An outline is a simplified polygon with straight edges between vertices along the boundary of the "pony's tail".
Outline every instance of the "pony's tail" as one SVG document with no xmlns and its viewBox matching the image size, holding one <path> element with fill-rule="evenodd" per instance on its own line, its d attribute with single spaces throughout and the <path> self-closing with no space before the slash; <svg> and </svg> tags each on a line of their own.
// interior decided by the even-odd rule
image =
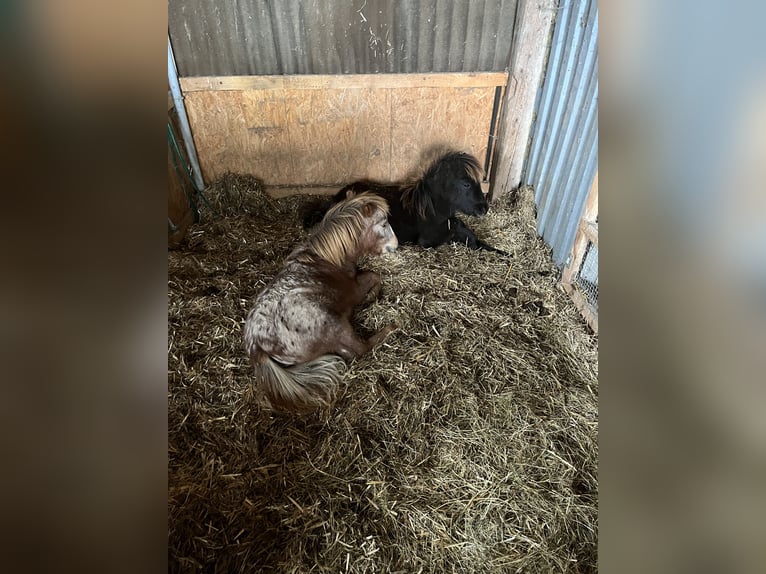
<svg viewBox="0 0 766 574">
<path fill-rule="evenodd" d="M 330 405 L 335 397 L 335 393 L 346 365 L 338 355 L 323 355 L 311 361 L 287 367 L 282 366 L 264 353 L 254 365 L 256 377 L 271 407 L 277 410 L 299 412 L 305 412 Z"/>
</svg>

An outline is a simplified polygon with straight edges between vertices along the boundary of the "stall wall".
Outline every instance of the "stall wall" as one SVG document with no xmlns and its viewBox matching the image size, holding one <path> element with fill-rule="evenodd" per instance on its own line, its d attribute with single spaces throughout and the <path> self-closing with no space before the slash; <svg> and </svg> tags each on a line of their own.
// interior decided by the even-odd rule
<svg viewBox="0 0 766 574">
<path fill-rule="evenodd" d="M 598 168 L 598 4 L 596 0 L 579 0 L 562 3 L 556 17 L 554 33 L 543 84 L 536 107 L 531 144 L 524 171 L 523 182 L 534 186 L 539 233 L 552 248 L 554 261 L 560 268 L 565 265 L 570 254 L 588 195 Z"/>
<path fill-rule="evenodd" d="M 169 28 L 180 76 L 219 76 L 459 72 L 502 71 L 507 68 L 514 35 L 514 24 L 517 17 L 517 0 L 476 0 L 466 1 L 438 0 L 251 0 L 233 2 L 217 0 L 169 0 Z"/>
<path fill-rule="evenodd" d="M 181 83 L 205 181 L 210 181 L 228 171 L 258 175 L 268 187 L 313 187 L 312 192 L 330 191 L 353 179 L 368 178 L 387 180 L 400 180 L 418 167 L 423 152 L 439 144 L 472 153 L 485 165 L 494 106 L 499 106 L 500 96 L 507 80 L 506 73 L 481 74 L 304 76 L 196 78 L 183 78 Z"/>
</svg>

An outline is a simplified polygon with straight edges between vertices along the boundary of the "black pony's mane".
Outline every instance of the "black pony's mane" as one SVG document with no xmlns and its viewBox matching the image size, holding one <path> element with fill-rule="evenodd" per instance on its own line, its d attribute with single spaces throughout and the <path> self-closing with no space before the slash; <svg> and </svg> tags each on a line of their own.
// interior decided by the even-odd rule
<svg viewBox="0 0 766 574">
<path fill-rule="evenodd" d="M 403 185 L 401 198 L 403 207 L 412 214 L 417 214 L 420 218 L 425 219 L 434 214 L 435 210 L 432 194 L 429 192 L 430 186 L 426 186 L 425 182 L 434 178 L 441 169 L 450 164 L 455 164 L 469 178 L 478 183 L 481 181 L 483 170 L 477 159 L 471 155 L 463 152 L 449 151 L 441 155 L 431 162 L 428 166 L 420 175 L 413 177 Z"/>
</svg>

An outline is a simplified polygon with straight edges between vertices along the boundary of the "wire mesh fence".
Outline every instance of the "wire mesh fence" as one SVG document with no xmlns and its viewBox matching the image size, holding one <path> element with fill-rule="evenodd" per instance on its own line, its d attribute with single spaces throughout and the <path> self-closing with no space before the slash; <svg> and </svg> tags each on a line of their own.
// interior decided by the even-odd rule
<svg viewBox="0 0 766 574">
<path fill-rule="evenodd" d="M 580 268 L 575 283 L 578 288 L 585 296 L 588 302 L 593 306 L 596 311 L 598 310 L 598 246 L 589 242 Z"/>
</svg>

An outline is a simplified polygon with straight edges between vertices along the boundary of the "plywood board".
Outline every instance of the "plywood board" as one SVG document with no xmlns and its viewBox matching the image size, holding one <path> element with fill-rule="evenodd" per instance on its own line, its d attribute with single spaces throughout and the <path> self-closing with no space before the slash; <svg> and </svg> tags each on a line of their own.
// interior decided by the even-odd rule
<svg viewBox="0 0 766 574">
<path fill-rule="evenodd" d="M 289 152 L 298 165 L 291 178 L 274 181 L 279 184 L 334 185 L 363 177 L 382 177 L 387 175 L 390 161 L 390 90 L 349 90 L 287 90 L 282 92 L 287 114 L 287 128 L 289 132 Z M 263 178 L 268 184 L 272 180 L 264 174 Z"/>
<path fill-rule="evenodd" d="M 277 89 L 278 90 L 293 90 L 306 89 L 310 90 L 331 89 L 373 89 L 433 87 L 447 88 L 460 87 L 492 87 L 507 84 L 508 72 L 483 72 L 481 73 L 442 73 L 420 74 L 349 74 L 341 75 L 233 76 L 211 77 L 189 77 L 179 79 L 184 93 L 215 90 L 226 91 Z"/>
<path fill-rule="evenodd" d="M 276 182 L 289 182 L 294 171 L 292 154 L 286 152 L 290 147 L 289 133 L 287 129 L 287 116 L 282 96 L 274 92 L 244 92 L 196 92 L 186 95 L 185 101 L 204 180 L 209 182 L 227 172 L 258 175 L 265 172 Z"/>
<path fill-rule="evenodd" d="M 486 156 L 496 86 L 474 87 L 357 87 L 359 78 L 349 76 L 350 88 L 296 89 L 269 88 L 265 89 L 191 91 L 184 97 L 205 181 L 209 182 L 228 171 L 257 176 L 267 186 L 332 188 L 360 178 L 387 180 L 401 179 L 416 169 L 423 152 L 435 145 L 446 145 L 472 153 L 483 163 Z M 486 74 L 493 82 L 506 77 L 501 74 Z"/>
<path fill-rule="evenodd" d="M 401 179 L 416 167 L 421 153 L 429 147 L 442 144 L 471 153 L 483 164 L 486 153 L 495 91 L 494 87 L 479 88 L 455 88 L 448 90 L 441 88 L 415 88 L 395 90 L 392 94 L 391 135 L 391 179 Z"/>
</svg>

